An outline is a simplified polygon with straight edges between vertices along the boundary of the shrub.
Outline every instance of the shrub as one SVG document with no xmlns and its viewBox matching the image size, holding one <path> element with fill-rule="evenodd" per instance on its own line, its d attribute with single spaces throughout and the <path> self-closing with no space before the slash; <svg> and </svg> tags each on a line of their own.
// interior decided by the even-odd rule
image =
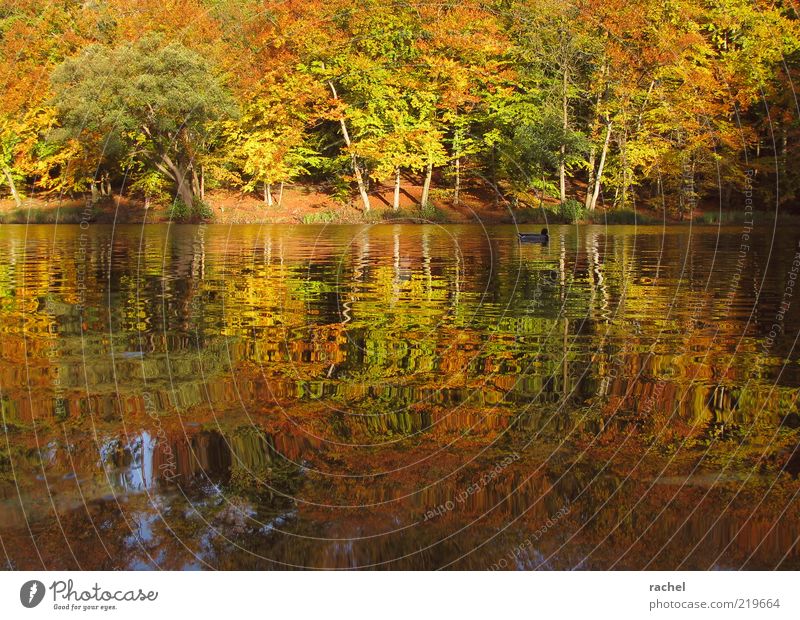
<svg viewBox="0 0 800 620">
<path fill-rule="evenodd" d="M 322 224 L 333 223 L 337 221 L 337 214 L 331 211 L 321 211 L 323 212 L 308 213 L 303 216 L 303 224 Z"/>
<path fill-rule="evenodd" d="M 567 223 L 575 223 L 586 218 L 586 210 L 584 205 L 575 199 L 568 199 L 559 205 L 559 214 Z"/>
<path fill-rule="evenodd" d="M 392 219 L 390 214 L 395 212 L 391 211 L 378 211 L 373 209 L 367 212 L 360 211 L 357 220 L 360 223 L 369 223 L 371 224 L 378 223 L 385 219 Z"/>
<path fill-rule="evenodd" d="M 431 200 L 442 201 L 449 201 L 453 199 L 454 195 L 454 190 L 451 188 L 431 188 L 429 191 L 429 203 Z"/>
<path fill-rule="evenodd" d="M 193 200 L 192 211 L 192 217 L 204 220 L 213 219 L 214 215 L 212 208 L 209 204 L 198 196 L 195 196 Z"/>
<path fill-rule="evenodd" d="M 704 212 L 701 214 L 697 215 L 693 218 L 693 222 L 697 224 L 714 224 L 719 223 L 719 218 L 717 213 L 711 212 Z"/>
<path fill-rule="evenodd" d="M 422 219 L 431 221 L 436 222 L 444 222 L 448 220 L 444 212 L 439 209 L 429 202 L 424 206 L 423 206 L 420 212 Z"/>
<path fill-rule="evenodd" d="M 206 220 L 213 219 L 214 214 L 210 205 L 196 195 L 190 208 L 181 198 L 176 198 L 167 210 L 167 214 L 170 219 L 176 222 L 184 222 L 191 219 L 198 220 Z"/>
<path fill-rule="evenodd" d="M 189 216 L 191 211 L 188 205 L 184 201 L 179 198 L 176 198 L 167 210 L 168 218 L 174 221 L 179 222 L 186 220 Z"/>
</svg>

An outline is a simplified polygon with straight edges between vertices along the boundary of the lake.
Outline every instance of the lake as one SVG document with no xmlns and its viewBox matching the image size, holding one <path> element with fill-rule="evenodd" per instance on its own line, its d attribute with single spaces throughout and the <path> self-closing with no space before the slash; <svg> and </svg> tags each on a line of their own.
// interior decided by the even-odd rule
<svg viewBox="0 0 800 620">
<path fill-rule="evenodd" d="M 800 411 L 799 293 L 793 297 L 799 236 L 786 228 L 553 226 L 549 245 L 519 244 L 514 226 L 384 224 L 371 226 L 0 226 L 0 405 L 4 430 L 0 446 L 0 540 L 6 569 L 281 569 L 292 568 L 491 569 L 800 569 Z"/>
</svg>

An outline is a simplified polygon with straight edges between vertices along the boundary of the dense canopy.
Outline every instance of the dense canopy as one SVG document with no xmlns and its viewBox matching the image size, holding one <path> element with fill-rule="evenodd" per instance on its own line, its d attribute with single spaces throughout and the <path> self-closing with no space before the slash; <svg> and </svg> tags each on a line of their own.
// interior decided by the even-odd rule
<svg viewBox="0 0 800 620">
<path fill-rule="evenodd" d="M 367 210 L 375 184 L 396 185 L 396 201 L 403 178 L 419 178 L 424 205 L 433 187 L 456 205 L 466 188 L 479 188 L 518 206 L 539 206 L 547 197 L 585 210 L 649 205 L 681 214 L 703 199 L 734 207 L 742 202 L 742 189 L 753 183 L 763 205 L 787 209 L 795 205 L 800 170 L 791 165 L 800 150 L 800 116 L 793 87 L 800 79 L 800 32 L 793 3 L 755 0 L 499 0 L 452 2 L 193 0 L 111 0 L 79 1 L 17 0 L 0 8 L 0 190 L 19 202 L 27 195 L 118 192 L 149 199 L 201 202 L 207 187 L 258 193 L 271 205 L 276 183 L 312 183 Z"/>
</svg>

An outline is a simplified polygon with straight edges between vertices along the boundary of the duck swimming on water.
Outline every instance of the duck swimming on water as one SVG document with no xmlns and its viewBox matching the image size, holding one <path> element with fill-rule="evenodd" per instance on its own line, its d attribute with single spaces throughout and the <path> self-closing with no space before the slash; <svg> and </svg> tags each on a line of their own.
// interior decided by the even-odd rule
<svg viewBox="0 0 800 620">
<path fill-rule="evenodd" d="M 543 228 L 540 233 L 518 233 L 520 243 L 521 242 L 541 243 L 545 244 L 549 243 L 549 233 L 547 228 Z"/>
</svg>

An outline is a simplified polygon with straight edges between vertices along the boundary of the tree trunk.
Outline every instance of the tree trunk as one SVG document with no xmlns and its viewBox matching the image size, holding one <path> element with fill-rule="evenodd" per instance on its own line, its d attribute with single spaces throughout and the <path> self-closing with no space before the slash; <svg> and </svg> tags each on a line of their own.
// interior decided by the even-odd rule
<svg viewBox="0 0 800 620">
<path fill-rule="evenodd" d="M 603 170 L 609 146 L 612 129 L 612 121 L 609 121 L 607 125 L 607 131 L 602 150 L 599 164 L 595 179 L 595 184 L 589 209 L 593 211 L 596 207 L 601 185 Z"/>
<path fill-rule="evenodd" d="M 271 183 L 264 183 L 265 200 L 268 207 L 273 207 L 273 199 L 271 189 Z"/>
<path fill-rule="evenodd" d="M 453 202 L 454 206 L 458 206 L 460 201 L 460 157 L 456 157 L 455 162 L 455 174 L 454 195 Z"/>
<path fill-rule="evenodd" d="M 429 163 L 427 167 L 426 175 L 423 186 L 423 190 L 421 200 L 421 205 L 423 208 L 427 207 L 429 198 L 429 194 L 432 176 L 433 163 Z"/>
<path fill-rule="evenodd" d="M 189 166 L 173 162 L 171 158 L 166 154 L 160 154 L 160 162 L 155 162 L 156 167 L 162 172 L 172 179 L 175 184 L 178 197 L 189 207 L 193 206 L 194 194 L 191 181 L 189 178 Z"/>
<path fill-rule="evenodd" d="M 455 175 L 454 184 L 454 190 L 453 205 L 458 207 L 460 200 L 461 170 L 461 129 L 455 129 L 453 144 L 454 168 Z"/>
<path fill-rule="evenodd" d="M 190 208 L 192 207 L 194 199 L 194 194 L 189 176 L 189 172 L 187 168 L 183 168 L 177 165 L 172 164 L 177 193 L 181 200 Z"/>
<path fill-rule="evenodd" d="M 639 131 L 640 131 L 644 113 L 645 111 L 654 87 L 655 83 L 655 79 L 653 79 L 650 84 L 646 95 L 639 113 L 636 128 L 636 134 L 638 135 Z"/>
<path fill-rule="evenodd" d="M 191 188 L 191 184 L 185 180 L 187 179 L 182 179 L 178 186 L 177 191 L 179 196 L 184 203 L 190 208 L 192 207 L 194 200 L 194 194 Z"/>
<path fill-rule="evenodd" d="M 565 142 L 568 129 L 568 71 L 565 66 L 563 74 L 563 94 L 562 99 L 563 129 L 564 133 L 560 150 L 561 156 L 559 167 L 560 189 L 560 198 L 562 205 L 566 200 L 565 169 L 566 146 Z"/>
<path fill-rule="evenodd" d="M 200 182 L 196 169 L 192 164 L 191 168 L 192 178 L 192 189 L 193 193 L 201 196 L 202 198 Z"/>
<path fill-rule="evenodd" d="M 539 197 L 540 201 L 538 206 L 543 209 L 544 208 L 545 186 L 545 172 L 543 168 L 541 171 L 541 184 L 539 192 Z"/>
<path fill-rule="evenodd" d="M 200 193 L 201 199 L 205 200 L 205 183 L 204 166 L 200 166 Z"/>
<path fill-rule="evenodd" d="M 627 121 L 623 126 L 623 131 L 621 134 L 622 141 L 621 148 L 622 170 L 622 198 L 621 202 L 622 208 L 625 208 L 627 200 L 628 179 L 627 174 Z"/>
<path fill-rule="evenodd" d="M 597 151 L 596 145 L 592 142 L 591 146 L 588 167 L 587 186 L 585 200 L 585 207 L 588 211 L 592 209 L 593 186 L 595 179 L 595 167 Z M 595 103 L 595 117 L 593 123 L 593 130 L 599 127 L 600 123 L 599 111 L 602 100 L 602 93 L 598 93 Z M 606 69 L 605 62 L 601 68 L 601 74 L 605 75 Z"/>
<path fill-rule="evenodd" d="M 694 210 L 696 207 L 696 199 L 694 182 L 695 176 L 695 167 L 696 161 L 690 154 L 691 164 L 689 171 L 688 196 L 687 206 L 688 204 L 688 215 L 690 219 L 693 217 Z M 683 220 L 683 212 L 680 219 Z"/>
<path fill-rule="evenodd" d="M 353 170 L 364 207 L 365 212 L 370 210 L 370 202 L 368 193 L 366 189 L 366 185 L 355 154 L 351 152 L 351 161 Z M 340 124 L 344 140 L 347 147 L 351 148 L 351 141 L 344 118 L 340 118 Z M 332 81 L 328 82 L 334 99 L 339 99 Z"/>
<path fill-rule="evenodd" d="M 277 205 L 280 208 L 282 204 L 282 200 L 284 188 L 284 183 L 282 180 L 280 183 L 279 190 L 279 194 L 278 198 Z"/>
<path fill-rule="evenodd" d="M 595 145 L 593 143 L 590 150 L 588 165 L 588 173 L 586 190 L 585 201 L 585 208 L 589 211 L 592 207 L 592 199 L 595 169 L 596 149 Z"/>
<path fill-rule="evenodd" d="M 400 199 L 401 177 L 401 173 L 400 168 L 397 168 L 396 173 L 394 193 L 393 209 L 396 211 L 400 209 Z"/>
<path fill-rule="evenodd" d="M 491 180 L 491 185 L 494 191 L 494 195 L 493 199 L 495 209 L 499 204 L 501 195 L 497 183 L 497 177 L 496 154 L 496 145 L 492 145 L 490 168 Z"/>
<path fill-rule="evenodd" d="M 4 166 L 3 171 L 7 181 L 13 199 L 15 203 L 17 208 L 21 208 L 22 204 L 22 201 L 18 192 L 14 181 L 11 172 L 8 167 Z"/>
</svg>

